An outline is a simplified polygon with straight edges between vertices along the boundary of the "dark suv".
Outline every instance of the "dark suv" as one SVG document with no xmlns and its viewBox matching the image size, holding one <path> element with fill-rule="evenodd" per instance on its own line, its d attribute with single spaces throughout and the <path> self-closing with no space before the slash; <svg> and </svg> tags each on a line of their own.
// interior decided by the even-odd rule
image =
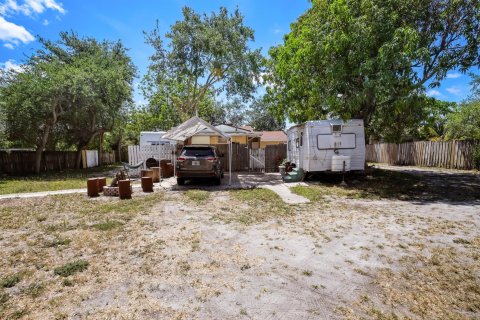
<svg viewBox="0 0 480 320">
<path fill-rule="evenodd" d="M 210 178 L 214 180 L 217 185 L 220 185 L 224 174 L 222 164 L 216 147 L 199 145 L 184 146 L 180 154 L 177 158 L 176 171 L 177 181 L 178 185 L 183 185 L 186 179 L 193 178 Z"/>
</svg>

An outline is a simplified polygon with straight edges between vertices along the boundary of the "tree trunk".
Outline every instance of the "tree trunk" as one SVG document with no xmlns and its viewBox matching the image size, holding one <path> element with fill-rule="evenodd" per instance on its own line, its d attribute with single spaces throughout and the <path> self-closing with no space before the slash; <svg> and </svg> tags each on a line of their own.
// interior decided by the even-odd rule
<svg viewBox="0 0 480 320">
<path fill-rule="evenodd" d="M 120 162 L 122 161 L 121 152 L 121 138 L 120 138 L 117 143 L 117 157 L 116 162 Z"/>
<path fill-rule="evenodd" d="M 98 164 L 100 167 L 103 163 L 102 159 L 103 149 L 103 138 L 104 134 L 103 132 L 99 134 L 99 139 L 98 156 Z"/>
<path fill-rule="evenodd" d="M 46 125 L 42 136 L 38 144 L 37 143 L 37 147 L 35 155 L 35 173 L 38 174 L 40 173 L 41 165 L 41 161 L 43 152 L 48 141 L 49 136 L 51 128 L 51 126 L 50 125 Z"/>
</svg>

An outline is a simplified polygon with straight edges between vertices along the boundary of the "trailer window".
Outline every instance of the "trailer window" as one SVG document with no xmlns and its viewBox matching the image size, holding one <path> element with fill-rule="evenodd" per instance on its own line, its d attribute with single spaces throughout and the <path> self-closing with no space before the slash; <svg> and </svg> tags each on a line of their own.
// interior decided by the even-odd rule
<svg viewBox="0 0 480 320">
<path fill-rule="evenodd" d="M 340 124 L 333 124 L 331 125 L 332 133 L 341 133 L 342 131 L 342 125 Z"/>
<path fill-rule="evenodd" d="M 291 140 L 288 140 L 287 147 L 288 151 L 291 151 Z"/>
<path fill-rule="evenodd" d="M 299 138 L 296 138 L 296 148 L 299 148 Z"/>
<path fill-rule="evenodd" d="M 303 146 L 303 132 L 301 132 L 300 135 L 300 146 Z"/>
</svg>

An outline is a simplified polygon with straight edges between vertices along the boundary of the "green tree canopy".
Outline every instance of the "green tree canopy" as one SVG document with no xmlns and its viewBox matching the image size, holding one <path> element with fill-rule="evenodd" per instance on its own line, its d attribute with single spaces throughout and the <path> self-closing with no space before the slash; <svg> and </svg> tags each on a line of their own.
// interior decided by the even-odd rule
<svg viewBox="0 0 480 320">
<path fill-rule="evenodd" d="M 456 109 L 447 117 L 446 129 L 447 133 L 447 138 L 454 139 L 475 139 L 480 140 L 480 75 L 473 75 L 472 88 L 472 94 L 470 98 L 458 105 Z"/>
<path fill-rule="evenodd" d="M 6 118 L 6 130 L 9 140 L 20 146 L 36 148 L 37 153 L 36 164 L 36 172 L 40 170 L 41 154 L 51 139 L 52 133 L 58 133 L 66 144 L 75 144 L 79 151 L 98 134 L 112 130 L 116 120 L 124 110 L 126 104 L 131 98 L 131 85 L 135 73 L 135 69 L 123 46 L 120 42 L 113 43 L 106 41 L 99 42 L 91 38 L 80 39 L 75 33 L 62 32 L 58 41 L 54 42 L 44 39 L 40 39 L 42 46 L 23 66 L 23 71 L 4 71 L 1 75 L 0 99 L 2 110 Z"/>
<path fill-rule="evenodd" d="M 259 75 L 262 70 L 262 60 L 260 49 L 254 50 L 250 49 L 249 42 L 254 40 L 254 33 L 252 29 L 244 25 L 243 17 L 237 9 L 230 15 L 226 8 L 221 7 L 218 13 L 213 12 L 209 15 L 202 15 L 195 13 L 191 8 L 183 7 L 183 20 L 177 21 L 165 36 L 168 40 L 168 46 L 164 45 L 158 26 L 151 32 L 146 34 L 146 42 L 151 45 L 155 51 L 150 58 L 151 62 L 148 72 L 143 81 L 144 93 L 150 104 L 157 105 L 168 105 L 175 108 L 175 112 L 183 120 L 195 114 L 199 107 L 210 94 L 216 95 L 223 91 L 227 96 L 238 96 L 245 100 L 251 98 L 259 79 Z"/>
<path fill-rule="evenodd" d="M 284 44 L 270 49 L 269 78 L 271 85 L 267 90 L 270 98 L 275 104 L 276 115 L 298 122 L 327 117 L 362 118 L 371 133 L 381 136 L 394 124 L 402 124 L 407 113 L 414 113 L 425 101 L 424 92 L 426 86 L 437 87 L 449 70 L 457 69 L 463 72 L 479 62 L 480 11 L 479 1 L 463 0 L 312 0 L 312 7 L 293 24 L 290 33 L 285 36 Z"/>
</svg>

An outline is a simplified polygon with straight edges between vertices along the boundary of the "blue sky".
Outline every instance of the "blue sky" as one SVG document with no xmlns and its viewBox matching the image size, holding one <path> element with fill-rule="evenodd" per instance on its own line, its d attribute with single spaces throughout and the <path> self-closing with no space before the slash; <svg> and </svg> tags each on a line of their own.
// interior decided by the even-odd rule
<svg viewBox="0 0 480 320">
<path fill-rule="evenodd" d="M 169 26 L 181 18 L 181 8 L 186 5 L 194 8 L 196 12 L 206 12 L 217 11 L 221 5 L 233 10 L 238 6 L 245 18 L 245 24 L 255 29 L 255 41 L 251 46 L 255 48 L 261 47 L 265 55 L 269 47 L 282 43 L 283 35 L 289 31 L 289 25 L 311 6 L 307 0 L 270 0 L 266 1 L 250 0 L 225 1 L 213 0 L 194 0 L 188 1 L 172 0 L 152 1 L 103 0 L 91 1 L 25 0 L 0 0 L 0 68 L 14 68 L 25 60 L 25 56 L 31 53 L 38 48 L 38 36 L 50 39 L 57 39 L 60 31 L 73 30 L 84 36 L 91 36 L 99 39 L 122 40 L 129 52 L 140 74 L 144 73 L 148 64 L 148 57 L 152 52 L 151 48 L 144 43 L 143 31 L 152 30 L 157 18 L 163 34 L 169 30 Z M 453 70 L 442 83 L 441 87 L 427 90 L 428 95 L 447 101 L 460 101 L 468 97 L 470 77 Z M 142 97 L 137 93 L 135 98 L 139 103 Z"/>
</svg>

